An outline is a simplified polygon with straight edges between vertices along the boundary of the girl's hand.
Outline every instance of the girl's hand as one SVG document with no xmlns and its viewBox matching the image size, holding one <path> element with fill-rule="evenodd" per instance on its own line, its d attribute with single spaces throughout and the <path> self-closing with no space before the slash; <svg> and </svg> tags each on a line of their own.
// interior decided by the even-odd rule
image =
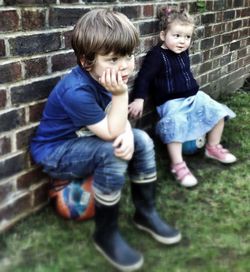
<svg viewBox="0 0 250 272">
<path fill-rule="evenodd" d="M 133 102 L 128 105 L 128 112 L 130 116 L 130 117 L 135 118 L 140 118 L 142 115 L 143 111 L 144 99 L 135 99 Z"/>
<path fill-rule="evenodd" d="M 124 160 L 129 160 L 132 158 L 134 151 L 134 139 L 132 131 L 130 130 L 123 133 L 117 137 L 113 143 L 114 151 L 115 156 L 120 158 Z"/>
<path fill-rule="evenodd" d="M 122 79 L 121 73 L 119 70 L 118 72 L 113 69 L 107 68 L 103 73 L 100 79 L 99 80 L 100 84 L 108 91 L 114 95 L 120 95 L 124 93 L 128 92 L 128 88 L 127 84 L 124 83 Z"/>
</svg>

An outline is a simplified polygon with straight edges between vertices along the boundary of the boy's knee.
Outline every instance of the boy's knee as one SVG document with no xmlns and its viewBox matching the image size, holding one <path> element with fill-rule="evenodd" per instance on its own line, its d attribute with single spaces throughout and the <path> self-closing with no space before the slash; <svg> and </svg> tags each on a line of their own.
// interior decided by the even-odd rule
<svg viewBox="0 0 250 272">
<path fill-rule="evenodd" d="M 125 173 L 127 169 L 128 162 L 119 158 L 115 156 L 114 152 L 114 148 L 112 144 L 112 142 L 106 142 L 98 151 L 98 156 L 97 161 L 101 169 L 105 168 L 105 172 L 107 172 L 110 174 L 117 176 L 124 176 Z"/>
<path fill-rule="evenodd" d="M 153 141 L 150 137 L 145 131 L 138 129 L 134 129 L 134 135 L 135 147 L 141 149 L 146 150 L 150 150 L 154 149 L 154 145 Z"/>
</svg>

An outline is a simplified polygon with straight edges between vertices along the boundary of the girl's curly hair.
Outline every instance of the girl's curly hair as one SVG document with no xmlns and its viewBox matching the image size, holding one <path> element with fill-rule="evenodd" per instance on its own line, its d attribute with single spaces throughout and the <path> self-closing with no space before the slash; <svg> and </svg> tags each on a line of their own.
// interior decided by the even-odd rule
<svg viewBox="0 0 250 272">
<path fill-rule="evenodd" d="M 187 24 L 195 26 L 195 21 L 193 17 L 184 9 L 176 10 L 178 9 L 172 9 L 168 7 L 162 7 L 158 9 L 158 11 L 157 15 L 159 19 L 160 29 L 162 31 L 168 30 L 170 25 L 174 22 L 176 21 L 182 24 Z"/>
</svg>

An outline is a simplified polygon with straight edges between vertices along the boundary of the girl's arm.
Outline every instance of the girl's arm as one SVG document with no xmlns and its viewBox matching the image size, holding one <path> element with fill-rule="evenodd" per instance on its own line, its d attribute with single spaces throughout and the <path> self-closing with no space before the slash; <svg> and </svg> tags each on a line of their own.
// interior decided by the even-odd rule
<svg viewBox="0 0 250 272">
<path fill-rule="evenodd" d="M 152 88 L 154 83 L 154 81 L 162 68 L 162 57 L 160 52 L 157 46 L 148 52 L 144 59 L 135 81 L 134 86 L 132 92 L 132 98 L 134 99 L 138 98 L 145 99 L 148 95 L 150 91 L 150 88 Z"/>
<path fill-rule="evenodd" d="M 129 113 L 130 117 L 134 118 L 138 118 L 142 116 L 144 103 L 145 98 L 147 97 L 150 91 L 150 90 L 153 86 L 154 81 L 158 74 L 160 69 L 161 69 L 161 56 L 159 53 L 158 47 L 156 47 L 149 51 L 145 57 L 139 72 L 135 81 L 134 87 L 132 93 L 132 97 L 133 101 L 129 104 Z"/>
<path fill-rule="evenodd" d="M 135 118 L 139 118 L 141 117 L 143 113 L 144 99 L 138 98 L 136 99 L 132 102 L 129 104 L 128 108 L 128 112 L 130 116 L 130 117 Z"/>
</svg>

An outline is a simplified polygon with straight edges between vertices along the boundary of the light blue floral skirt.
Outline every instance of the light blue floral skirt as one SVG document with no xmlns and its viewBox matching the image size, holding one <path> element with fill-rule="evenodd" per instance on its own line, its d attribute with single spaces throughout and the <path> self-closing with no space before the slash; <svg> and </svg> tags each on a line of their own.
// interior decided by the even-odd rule
<svg viewBox="0 0 250 272">
<path fill-rule="evenodd" d="M 156 132 L 160 137 L 163 143 L 167 144 L 173 142 L 183 142 L 187 141 L 194 140 L 204 135 L 212 129 L 221 119 L 225 118 L 225 120 L 236 116 L 234 112 L 227 107 L 227 106 L 216 101 L 202 91 L 199 91 L 196 95 L 186 98 L 180 98 L 168 101 L 162 105 L 157 107 L 157 111 L 159 115 L 160 119 L 156 126 Z"/>
</svg>

